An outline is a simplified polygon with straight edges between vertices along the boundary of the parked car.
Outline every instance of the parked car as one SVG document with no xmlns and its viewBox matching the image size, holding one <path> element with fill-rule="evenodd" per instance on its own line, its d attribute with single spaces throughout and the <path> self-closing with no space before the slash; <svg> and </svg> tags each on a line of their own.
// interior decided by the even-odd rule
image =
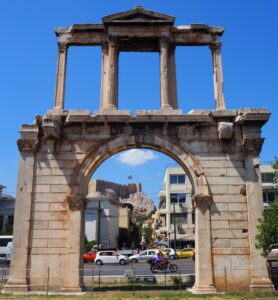
<svg viewBox="0 0 278 300">
<path fill-rule="evenodd" d="M 162 248 L 162 253 L 166 255 L 172 260 L 176 259 L 177 258 L 175 250 L 172 248 L 164 248 L 163 250 Z"/>
<path fill-rule="evenodd" d="M 129 257 L 129 261 L 133 263 L 137 263 L 138 262 L 151 260 L 157 253 L 160 250 L 158 249 L 149 249 L 145 250 L 140 253 Z"/>
<path fill-rule="evenodd" d="M 193 260 L 193 256 L 195 259 L 195 249 L 193 248 L 185 248 L 183 249 L 182 249 L 176 252 L 177 259 L 178 258 L 192 258 Z"/>
<path fill-rule="evenodd" d="M 109 263 L 113 264 L 120 263 L 118 264 L 124 265 L 128 263 L 128 258 L 125 256 L 120 254 L 115 251 L 98 251 L 95 258 L 95 263 L 96 265 L 111 264 Z"/>
<path fill-rule="evenodd" d="M 269 248 L 268 254 L 267 255 L 267 259 L 272 259 L 272 258 L 276 259 L 274 258 L 278 259 L 278 244 L 272 244 Z"/>
<path fill-rule="evenodd" d="M 89 262 L 94 262 L 95 259 L 98 251 L 97 249 L 92 249 L 92 250 L 88 252 L 83 254 L 83 257 L 84 263 Z"/>
</svg>

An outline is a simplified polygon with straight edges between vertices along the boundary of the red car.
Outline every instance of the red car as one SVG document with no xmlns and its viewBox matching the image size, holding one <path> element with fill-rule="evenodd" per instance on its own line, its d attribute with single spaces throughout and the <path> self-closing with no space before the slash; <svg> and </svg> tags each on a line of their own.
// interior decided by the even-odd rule
<svg viewBox="0 0 278 300">
<path fill-rule="evenodd" d="M 96 257 L 96 255 L 98 251 L 95 249 L 93 249 L 87 253 L 83 254 L 83 257 L 84 263 L 89 262 L 94 262 L 94 261 Z"/>
</svg>

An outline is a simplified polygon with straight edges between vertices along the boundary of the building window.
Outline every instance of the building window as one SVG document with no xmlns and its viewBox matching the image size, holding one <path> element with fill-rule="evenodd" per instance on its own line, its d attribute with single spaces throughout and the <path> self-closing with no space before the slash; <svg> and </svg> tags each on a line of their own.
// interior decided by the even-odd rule
<svg viewBox="0 0 278 300">
<path fill-rule="evenodd" d="M 0 216 L 0 230 L 3 230 L 3 225 L 4 217 L 2 216 Z"/>
<path fill-rule="evenodd" d="M 275 193 L 271 192 L 263 192 L 263 199 L 264 203 L 270 203 L 274 201 L 275 199 Z"/>
<path fill-rule="evenodd" d="M 185 193 L 182 193 L 178 194 L 170 194 L 170 198 L 171 204 L 185 204 L 186 202 L 186 195 Z"/>
<path fill-rule="evenodd" d="M 170 224 L 174 224 L 174 220 L 175 218 L 175 223 L 178 224 L 187 224 L 187 213 L 171 213 L 170 218 L 171 218 L 170 222 L 172 223 Z"/>
<path fill-rule="evenodd" d="M 261 175 L 262 183 L 273 183 L 274 181 L 274 174 L 272 173 L 262 173 Z"/>
<path fill-rule="evenodd" d="M 175 175 L 174 174 L 170 175 L 170 184 L 185 184 L 185 175 L 177 175 L 179 174 Z"/>
</svg>

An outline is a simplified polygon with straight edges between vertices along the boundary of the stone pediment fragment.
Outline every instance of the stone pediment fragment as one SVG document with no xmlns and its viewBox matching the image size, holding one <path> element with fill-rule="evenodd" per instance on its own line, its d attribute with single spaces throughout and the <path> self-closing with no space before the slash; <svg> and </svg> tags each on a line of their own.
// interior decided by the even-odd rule
<svg viewBox="0 0 278 300">
<path fill-rule="evenodd" d="M 134 9 L 123 12 L 107 16 L 102 18 L 104 24 L 135 23 L 153 23 L 164 24 L 173 25 L 174 23 L 174 17 L 156 12 L 148 10 L 145 10 L 142 6 L 138 6 Z"/>
</svg>

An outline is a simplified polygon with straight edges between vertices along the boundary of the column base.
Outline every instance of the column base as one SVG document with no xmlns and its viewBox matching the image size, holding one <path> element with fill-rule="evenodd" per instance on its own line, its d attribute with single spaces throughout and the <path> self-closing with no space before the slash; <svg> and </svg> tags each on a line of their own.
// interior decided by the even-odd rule
<svg viewBox="0 0 278 300">
<path fill-rule="evenodd" d="M 217 293 L 216 288 L 212 285 L 194 285 L 192 289 L 192 293 L 195 294 L 213 294 Z"/>
<path fill-rule="evenodd" d="M 21 292 L 28 292 L 30 290 L 30 286 L 27 284 L 25 280 L 24 281 L 9 279 L 4 287 L 3 292 L 16 292 L 14 293 Z"/>
<path fill-rule="evenodd" d="M 259 279 L 251 279 L 251 283 L 249 287 L 250 287 L 250 291 L 273 291 L 274 289 L 274 287 L 270 279 L 265 277 L 263 277 Z"/>
<path fill-rule="evenodd" d="M 62 291 L 64 293 L 80 293 L 82 292 L 82 288 L 79 286 L 75 287 L 66 287 L 62 288 L 61 292 Z"/>
</svg>

